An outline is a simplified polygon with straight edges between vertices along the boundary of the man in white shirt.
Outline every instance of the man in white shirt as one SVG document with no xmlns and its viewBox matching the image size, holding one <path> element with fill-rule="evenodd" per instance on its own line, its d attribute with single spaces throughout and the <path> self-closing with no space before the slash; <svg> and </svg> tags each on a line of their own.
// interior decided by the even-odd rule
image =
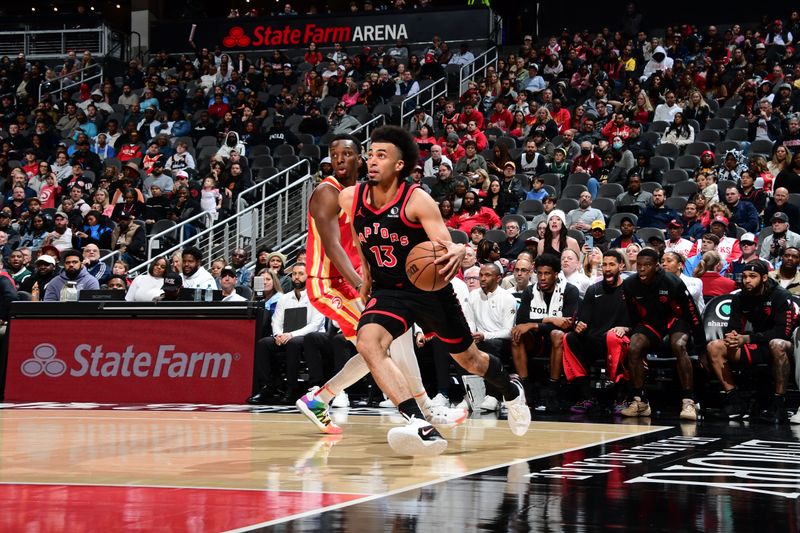
<svg viewBox="0 0 800 533">
<path fill-rule="evenodd" d="M 440 165 L 444 163 L 448 164 L 452 170 L 453 164 L 452 162 L 448 157 L 443 154 L 441 146 L 435 144 L 431 146 L 429 158 L 425 160 L 423 170 L 423 176 L 438 176 Z"/>
<path fill-rule="evenodd" d="M 479 349 L 495 356 L 502 360 L 510 359 L 511 335 L 511 330 L 514 326 L 516 313 L 516 300 L 510 292 L 500 287 L 501 275 L 500 268 L 495 264 L 487 264 L 480 267 L 480 290 L 471 291 L 468 297 L 466 309 L 466 315 L 474 339 Z M 487 388 L 486 396 L 480 406 L 481 411 L 496 411 L 499 406 L 499 391 Z"/>
<path fill-rule="evenodd" d="M 283 295 L 278 301 L 272 320 L 272 336 L 262 338 L 256 343 L 255 354 L 255 375 L 256 393 L 246 400 L 251 404 L 264 404 L 275 400 L 277 389 L 273 384 L 271 369 L 271 359 L 278 353 L 286 353 L 286 382 L 282 384 L 285 391 L 277 401 L 282 403 L 291 402 L 298 396 L 298 381 L 300 356 L 303 352 L 304 336 L 310 333 L 325 331 L 324 316 L 310 303 L 306 290 L 306 278 L 305 263 L 296 263 L 292 266 L 291 277 L 293 290 Z M 310 374 L 315 373 L 317 369 L 310 369 Z"/>
<path fill-rule="evenodd" d="M 665 121 L 671 123 L 673 122 L 675 114 L 683 110 L 678 104 L 676 104 L 675 92 L 669 91 L 665 94 L 666 103 L 660 104 L 655 109 L 653 121 Z"/>
<path fill-rule="evenodd" d="M 667 225 L 667 229 L 669 237 L 665 244 L 665 252 L 674 252 L 680 254 L 685 258 L 689 256 L 694 245 L 695 244 L 687 239 L 682 238 L 683 226 L 680 221 L 673 219 Z"/>
<path fill-rule="evenodd" d="M 219 280 L 222 291 L 223 298 L 222 299 L 223 302 L 243 302 L 247 300 L 237 293 L 235 289 L 237 283 L 236 272 L 232 266 L 226 266 L 220 271 Z"/>
<path fill-rule="evenodd" d="M 182 268 L 183 288 L 190 289 L 208 289 L 213 290 L 217 289 L 216 282 L 213 277 L 201 264 L 203 260 L 203 254 L 197 247 L 188 247 L 182 251 Z"/>
<path fill-rule="evenodd" d="M 561 259 L 561 268 L 564 279 L 569 283 L 577 287 L 582 298 L 585 294 L 587 289 L 592 284 L 592 280 L 581 271 L 581 262 L 577 252 L 571 249 L 566 249 L 562 252 Z"/>
</svg>

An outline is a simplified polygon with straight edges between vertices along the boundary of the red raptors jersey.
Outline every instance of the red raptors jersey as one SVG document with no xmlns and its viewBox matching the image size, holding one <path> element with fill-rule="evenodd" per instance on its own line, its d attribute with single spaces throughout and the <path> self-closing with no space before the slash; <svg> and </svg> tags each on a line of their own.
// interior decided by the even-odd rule
<svg viewBox="0 0 800 533">
<path fill-rule="evenodd" d="M 307 241 L 306 259 L 308 276 L 315 278 L 342 278 L 341 274 L 325 253 L 315 221 L 312 216 L 309 208 L 308 221 L 309 231 Z M 352 238 L 352 232 L 349 222 L 348 214 L 339 208 L 338 219 L 341 245 L 356 270 L 360 272 L 360 260 Z M 331 186 L 341 192 L 344 188 L 332 175 L 322 180 L 317 187 Z"/>
</svg>

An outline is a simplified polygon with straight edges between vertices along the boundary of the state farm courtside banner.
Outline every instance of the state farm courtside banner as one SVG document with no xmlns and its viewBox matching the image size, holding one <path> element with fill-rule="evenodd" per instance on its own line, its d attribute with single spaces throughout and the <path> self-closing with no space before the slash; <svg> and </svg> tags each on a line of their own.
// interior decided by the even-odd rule
<svg viewBox="0 0 800 533">
<path fill-rule="evenodd" d="M 31 319 L 19 318 L 12 321 L 10 334 L 5 396 L 6 401 L 110 402 L 115 403 L 240 403 L 250 394 L 252 386 L 255 327 L 253 320 L 240 319 L 188 320 L 132 318 L 126 319 Z"/>
<path fill-rule="evenodd" d="M 150 33 L 151 50 L 167 50 L 171 52 L 187 52 L 191 50 L 188 42 L 191 34 L 197 46 L 213 49 L 216 45 L 226 52 L 244 52 L 269 49 L 306 48 L 311 42 L 327 47 L 340 42 L 344 47 L 369 44 L 394 44 L 399 37 L 410 43 L 429 42 L 435 34 L 450 43 L 450 49 L 456 52 L 461 41 L 487 40 L 491 32 L 492 19 L 490 9 L 477 9 L 425 10 L 391 13 L 273 17 L 255 17 L 166 21 L 154 23 Z"/>
</svg>

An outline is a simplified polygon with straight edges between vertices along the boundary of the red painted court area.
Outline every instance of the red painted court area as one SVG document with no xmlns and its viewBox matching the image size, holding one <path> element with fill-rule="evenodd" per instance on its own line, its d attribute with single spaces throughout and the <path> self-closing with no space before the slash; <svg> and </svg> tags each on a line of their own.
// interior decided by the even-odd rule
<svg viewBox="0 0 800 533">
<path fill-rule="evenodd" d="M 64 531 L 77 532 L 100 531 L 128 531 L 215 532 L 244 527 L 359 499 L 367 495 L 308 492 L 136 487 L 0 484 L 0 530 L 7 533 Z"/>
</svg>

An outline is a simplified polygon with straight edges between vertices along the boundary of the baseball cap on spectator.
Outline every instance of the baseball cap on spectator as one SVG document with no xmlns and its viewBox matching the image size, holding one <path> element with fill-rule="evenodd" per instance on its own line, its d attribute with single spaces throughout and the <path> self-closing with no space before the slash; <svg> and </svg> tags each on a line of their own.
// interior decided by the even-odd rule
<svg viewBox="0 0 800 533">
<path fill-rule="evenodd" d="M 56 261 L 55 260 L 51 255 L 47 254 L 42 254 L 36 259 L 35 263 L 37 263 L 37 264 L 41 262 L 49 264 L 54 266 L 56 265 Z"/>
<path fill-rule="evenodd" d="M 529 62 L 527 65 L 527 69 L 535 69 L 538 71 L 539 69 L 539 65 L 534 62 Z"/>
<path fill-rule="evenodd" d="M 11 215 L 8 213 L 4 211 L 0 211 L 0 218 L 11 218 Z"/>
<path fill-rule="evenodd" d="M 789 221 L 788 217 L 785 213 L 781 212 L 778 212 L 774 213 L 770 220 L 771 223 L 777 221 L 783 222 L 784 223 L 788 223 Z"/>
<path fill-rule="evenodd" d="M 516 166 L 514 162 L 510 161 L 509 161 L 504 164 L 504 168 L 510 166 L 516 170 Z"/>
<path fill-rule="evenodd" d="M 332 161 L 330 157 L 328 156 L 327 156 L 321 160 L 320 163 L 321 164 L 332 164 Z"/>
<path fill-rule="evenodd" d="M 293 68 L 291 63 L 285 63 L 284 65 L 283 63 L 283 68 L 289 68 L 289 69 Z"/>
<path fill-rule="evenodd" d="M 721 215 L 717 215 L 711 222 L 712 225 L 716 223 L 721 224 L 722 224 L 727 227 L 729 224 L 729 222 L 727 218 Z M 774 215 L 773 218 L 775 218 Z"/>
<path fill-rule="evenodd" d="M 675 219 L 673 219 L 668 222 L 667 227 L 670 228 L 681 228 L 683 227 L 681 223 Z"/>
<path fill-rule="evenodd" d="M 53 215 L 54 219 L 63 218 L 68 218 L 66 214 L 62 211 L 58 211 Z"/>
<path fill-rule="evenodd" d="M 530 236 L 525 239 L 525 244 L 536 244 L 540 241 L 539 240 L 537 237 L 533 236 Z"/>
<path fill-rule="evenodd" d="M 346 70 L 346 69 L 344 65 L 339 65 L 337 68 L 337 70 Z"/>
<path fill-rule="evenodd" d="M 633 219 L 632 217 L 628 216 L 623 216 L 625 217 L 621 217 L 619 222 L 620 224 L 626 221 L 634 225 L 635 226 L 636 224 Z"/>
<path fill-rule="evenodd" d="M 756 236 L 752 233 L 747 233 L 743 234 L 739 239 L 740 243 L 750 243 L 755 244 L 756 242 Z"/>
<path fill-rule="evenodd" d="M 417 164 L 417 166 L 416 164 L 413 170 L 424 170 L 422 165 Z"/>
<path fill-rule="evenodd" d="M 590 229 L 592 230 L 599 229 L 604 231 L 605 229 L 605 223 L 600 220 L 596 220 L 592 222 Z"/>
<path fill-rule="evenodd" d="M 523 40 L 526 41 L 532 41 L 532 36 L 530 35 L 525 35 Z"/>
<path fill-rule="evenodd" d="M 184 170 L 179 170 L 174 173 L 174 178 L 177 179 L 187 179 L 189 178 L 189 174 Z"/>
<path fill-rule="evenodd" d="M 183 282 L 180 274 L 172 272 L 168 272 L 170 273 L 165 274 L 162 289 L 166 292 L 178 292 L 182 287 Z"/>
<path fill-rule="evenodd" d="M 757 50 L 762 49 L 762 50 L 766 49 L 766 47 L 764 43 L 758 43 L 755 45 L 755 49 Z"/>
<path fill-rule="evenodd" d="M 221 269 L 219 277 L 222 278 L 228 276 L 236 278 L 236 272 L 234 268 L 230 266 L 226 266 Z"/>
</svg>

